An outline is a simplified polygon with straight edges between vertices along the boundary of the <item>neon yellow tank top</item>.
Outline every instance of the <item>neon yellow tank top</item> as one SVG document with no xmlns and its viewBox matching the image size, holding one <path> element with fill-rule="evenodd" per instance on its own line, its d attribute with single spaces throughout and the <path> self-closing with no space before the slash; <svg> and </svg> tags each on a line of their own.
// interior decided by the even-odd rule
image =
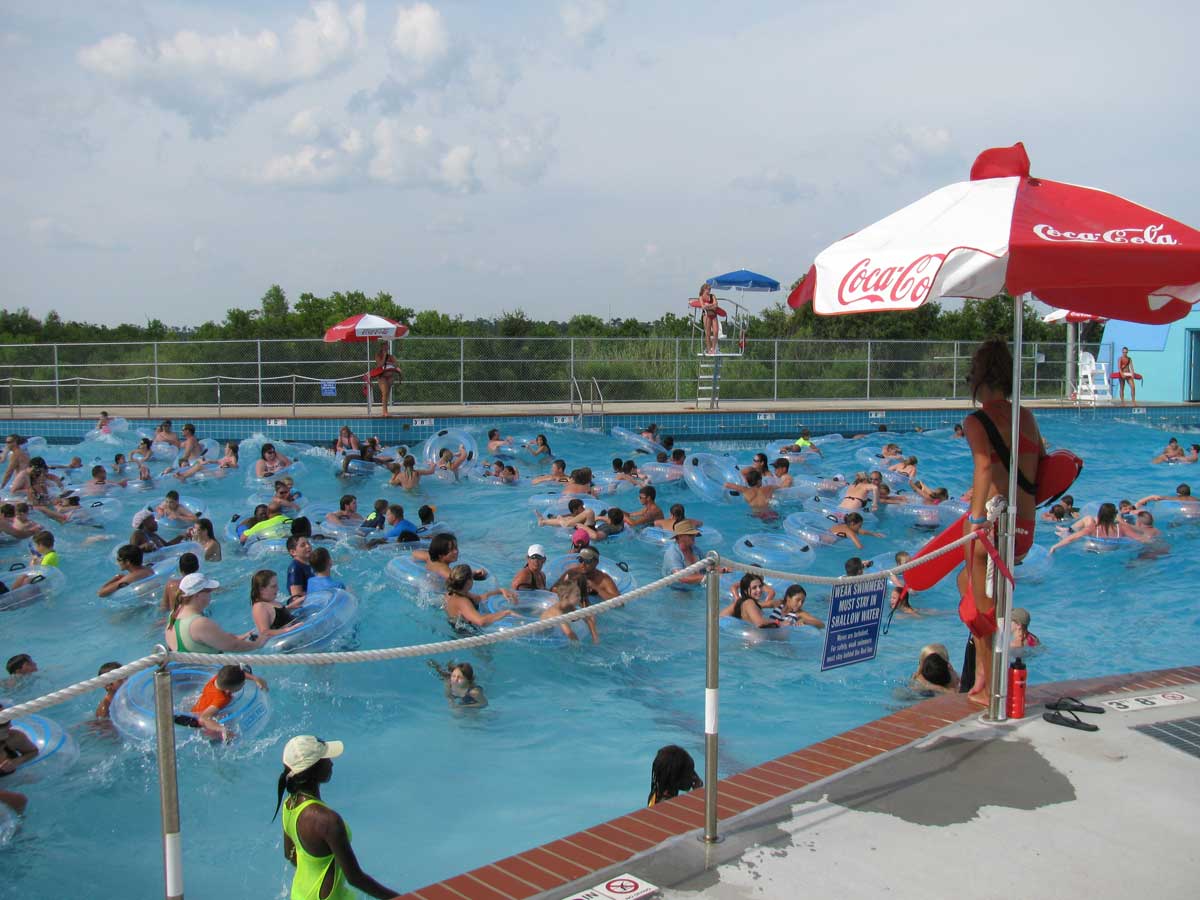
<svg viewBox="0 0 1200 900">
<path fill-rule="evenodd" d="M 332 854 L 320 857 L 312 856 L 305 851 L 297 835 L 297 824 L 300 814 L 311 804 L 326 806 L 321 801 L 310 798 L 290 809 L 285 802 L 282 814 L 283 831 L 293 843 L 296 856 L 296 871 L 293 881 L 290 896 L 291 900 L 353 900 L 360 895 L 345 882 L 344 874 L 337 865 Z M 336 868 L 329 895 L 321 896 L 320 889 L 330 865 Z M 351 837 L 350 827 L 346 825 L 347 839 Z"/>
</svg>

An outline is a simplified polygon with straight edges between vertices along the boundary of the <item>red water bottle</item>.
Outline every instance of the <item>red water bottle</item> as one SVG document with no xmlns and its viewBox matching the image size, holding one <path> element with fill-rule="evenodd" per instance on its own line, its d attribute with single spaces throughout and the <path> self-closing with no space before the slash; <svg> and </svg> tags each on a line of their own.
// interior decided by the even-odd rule
<svg viewBox="0 0 1200 900">
<path fill-rule="evenodd" d="M 1026 704 L 1027 669 L 1022 659 L 1018 656 L 1010 665 L 1007 684 L 1007 714 L 1008 718 L 1020 719 L 1024 717 Z"/>
</svg>

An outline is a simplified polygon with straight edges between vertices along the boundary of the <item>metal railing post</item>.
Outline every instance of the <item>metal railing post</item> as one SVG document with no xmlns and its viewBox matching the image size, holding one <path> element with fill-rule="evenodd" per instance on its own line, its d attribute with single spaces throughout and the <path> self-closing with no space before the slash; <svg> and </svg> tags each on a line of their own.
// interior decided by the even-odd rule
<svg viewBox="0 0 1200 900">
<path fill-rule="evenodd" d="M 680 340 L 678 337 L 674 339 L 674 399 L 677 404 L 680 399 L 679 386 L 680 388 Z"/>
<path fill-rule="evenodd" d="M 146 390 L 146 415 L 149 419 L 151 415 L 151 380 L 150 376 L 146 376 L 145 382 Z"/>
<path fill-rule="evenodd" d="M 706 675 L 705 698 L 705 821 L 703 839 L 705 843 L 715 843 L 721 840 L 718 831 L 718 785 L 719 651 L 720 572 L 720 555 L 716 550 L 705 554 L 711 565 L 705 577 L 706 601 Z"/>
<path fill-rule="evenodd" d="M 154 401 L 156 407 L 160 407 L 161 403 L 159 391 L 158 345 L 159 343 L 153 342 L 153 374 L 155 386 L 154 391 Z"/>
<path fill-rule="evenodd" d="M 10 399 L 10 419 L 15 418 L 14 405 L 14 388 L 13 379 L 11 376 L 7 379 L 8 383 Z"/>
<path fill-rule="evenodd" d="M 777 401 L 779 399 L 778 392 L 779 355 L 779 339 L 774 339 L 773 364 L 773 399 Z"/>
<path fill-rule="evenodd" d="M 158 765 L 164 866 L 164 897 L 168 900 L 183 900 L 182 848 L 176 762 L 172 684 L 169 671 L 164 667 L 155 672 L 154 685 L 157 761 Z"/>
<path fill-rule="evenodd" d="M 460 405 L 465 405 L 465 338 L 460 336 L 460 363 L 459 367 L 460 397 L 459 399 Z"/>
<path fill-rule="evenodd" d="M 952 399 L 957 399 L 958 376 L 959 342 L 955 340 L 953 347 L 953 364 L 952 387 Z"/>
<path fill-rule="evenodd" d="M 571 380 L 574 381 L 576 377 L 575 366 L 575 338 L 571 337 L 569 344 L 569 375 Z"/>
<path fill-rule="evenodd" d="M 1036 341 L 1033 345 L 1033 382 L 1032 395 L 1035 399 L 1038 395 L 1038 344 Z"/>
<path fill-rule="evenodd" d="M 867 342 L 866 365 L 866 399 L 871 400 L 871 374 L 872 352 L 872 343 L 869 339 Z"/>
<path fill-rule="evenodd" d="M 59 359 L 58 346 L 56 343 L 53 347 L 54 386 L 55 407 L 56 409 L 60 406 L 59 367 Z"/>
<path fill-rule="evenodd" d="M 81 402 L 81 377 L 75 376 L 76 394 L 77 417 L 82 419 Z"/>
<path fill-rule="evenodd" d="M 256 340 L 257 362 L 257 402 L 260 409 L 263 403 L 262 396 L 262 380 L 263 376 L 262 369 L 262 344 L 261 339 Z"/>
<path fill-rule="evenodd" d="M 219 373 L 216 377 L 216 401 L 217 409 L 219 416 L 222 412 L 221 380 Z"/>
<path fill-rule="evenodd" d="M 296 415 L 296 407 L 297 399 L 296 395 L 297 391 L 297 376 L 293 371 L 292 376 L 292 413 L 293 419 Z M 370 398 L 370 384 L 368 381 L 368 398 Z"/>
</svg>

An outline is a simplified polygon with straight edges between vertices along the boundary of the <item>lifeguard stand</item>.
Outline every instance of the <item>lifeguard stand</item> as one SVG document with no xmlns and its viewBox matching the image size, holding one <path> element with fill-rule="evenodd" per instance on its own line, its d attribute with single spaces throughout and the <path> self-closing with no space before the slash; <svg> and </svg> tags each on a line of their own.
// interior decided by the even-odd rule
<svg viewBox="0 0 1200 900">
<path fill-rule="evenodd" d="M 696 401 L 697 408 L 715 409 L 719 408 L 721 371 L 724 358 L 744 356 L 750 313 L 745 306 L 726 297 L 717 297 L 718 308 L 725 314 L 718 316 L 717 353 L 705 353 L 703 313 L 697 300 L 692 301 L 692 349 L 698 360 L 698 371 Z M 745 269 L 741 269 L 708 279 L 706 283 L 715 291 L 719 290 L 730 291 L 773 292 L 781 289 L 778 281 Z"/>
<path fill-rule="evenodd" d="M 744 354 L 749 315 L 747 308 L 731 299 L 718 297 L 718 308 L 725 313 L 718 316 L 718 337 L 716 353 L 706 353 L 704 334 L 704 311 L 693 307 L 691 350 L 698 358 L 698 372 L 696 402 L 697 408 L 717 409 L 719 405 L 722 364 L 725 358 L 740 357 Z"/>
</svg>

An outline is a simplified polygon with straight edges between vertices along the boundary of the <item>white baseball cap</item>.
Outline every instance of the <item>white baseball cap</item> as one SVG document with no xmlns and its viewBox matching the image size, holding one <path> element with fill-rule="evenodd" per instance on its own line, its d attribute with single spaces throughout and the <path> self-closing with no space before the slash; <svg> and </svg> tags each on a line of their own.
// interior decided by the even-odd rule
<svg viewBox="0 0 1200 900">
<path fill-rule="evenodd" d="M 147 508 L 144 508 L 137 511 L 132 518 L 132 528 L 138 529 L 146 520 L 154 517 L 153 511 Z"/>
<path fill-rule="evenodd" d="M 531 558 L 534 557 L 539 557 L 543 559 L 547 558 L 546 550 L 542 544 L 534 544 L 529 546 L 527 553 L 527 557 Z"/>
<path fill-rule="evenodd" d="M 211 591 L 221 587 L 218 581 L 209 578 L 198 571 L 185 576 L 179 583 L 180 594 L 186 597 L 195 595 L 207 590 Z"/>
<path fill-rule="evenodd" d="M 291 738 L 285 746 L 282 759 L 284 765 L 293 775 L 307 770 L 322 759 L 331 759 L 340 756 L 345 749 L 342 741 L 325 741 L 310 735 L 300 735 Z"/>
</svg>

